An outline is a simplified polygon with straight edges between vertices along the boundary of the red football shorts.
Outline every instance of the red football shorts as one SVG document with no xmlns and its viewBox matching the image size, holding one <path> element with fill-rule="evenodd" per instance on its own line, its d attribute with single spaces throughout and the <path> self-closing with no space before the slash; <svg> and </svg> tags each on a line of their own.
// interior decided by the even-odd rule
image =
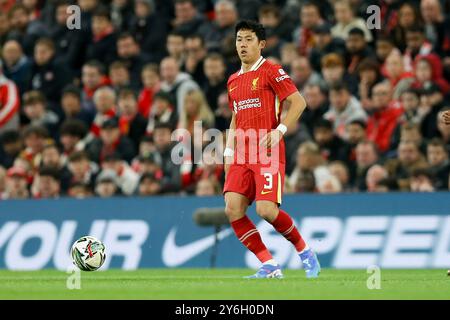
<svg viewBox="0 0 450 320">
<path fill-rule="evenodd" d="M 256 200 L 266 200 L 274 202 L 280 205 L 282 201 L 282 197 L 285 174 L 285 164 L 281 163 L 276 166 L 257 164 L 240 164 L 232 163 L 226 177 L 223 193 L 230 192 L 235 192 L 243 195 L 249 199 L 249 204 Z"/>
</svg>

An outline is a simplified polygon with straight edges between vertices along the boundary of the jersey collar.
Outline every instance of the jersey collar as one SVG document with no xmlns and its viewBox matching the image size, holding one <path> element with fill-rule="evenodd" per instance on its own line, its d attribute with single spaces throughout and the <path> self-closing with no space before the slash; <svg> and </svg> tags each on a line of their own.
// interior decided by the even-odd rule
<svg viewBox="0 0 450 320">
<path fill-rule="evenodd" d="M 262 56 L 261 56 L 250 69 L 249 71 L 255 71 L 267 60 Z M 242 65 L 241 68 L 238 74 L 239 75 L 243 74 L 244 73 L 243 70 Z"/>
</svg>

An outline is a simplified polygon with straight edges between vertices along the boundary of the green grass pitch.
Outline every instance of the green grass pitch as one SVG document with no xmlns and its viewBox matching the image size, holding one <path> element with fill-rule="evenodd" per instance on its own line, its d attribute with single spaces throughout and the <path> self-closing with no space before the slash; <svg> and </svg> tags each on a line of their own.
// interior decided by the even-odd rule
<svg viewBox="0 0 450 320">
<path fill-rule="evenodd" d="M 135 271 L 125 271 L 115 270 L 91 272 L 81 272 L 81 290 L 68 290 L 66 285 L 69 274 L 61 271 L 49 270 L 29 272 L 0 271 L 0 299 L 162 299 L 179 300 L 202 299 L 344 299 L 450 299 L 450 278 L 445 270 L 381 270 L 381 289 L 368 290 L 366 282 L 369 276 L 365 270 L 344 270 L 324 269 L 318 279 L 306 279 L 303 270 L 285 270 L 285 279 L 246 280 L 241 278 L 254 270 L 242 269 L 143 269 Z"/>
</svg>

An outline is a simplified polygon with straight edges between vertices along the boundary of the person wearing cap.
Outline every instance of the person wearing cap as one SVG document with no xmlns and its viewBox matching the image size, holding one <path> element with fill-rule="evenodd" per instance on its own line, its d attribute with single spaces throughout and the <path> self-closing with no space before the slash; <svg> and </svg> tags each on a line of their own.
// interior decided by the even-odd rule
<svg viewBox="0 0 450 320">
<path fill-rule="evenodd" d="M 329 23 L 324 23 L 319 25 L 312 29 L 312 32 L 314 40 L 314 44 L 310 52 L 309 57 L 310 62 L 314 70 L 318 72 L 320 71 L 320 64 L 321 58 L 325 55 L 333 52 L 342 55 L 345 53 L 345 41 L 342 39 L 333 37 L 331 33 L 331 27 Z"/>
<path fill-rule="evenodd" d="M 127 162 L 123 161 L 121 157 L 118 153 L 113 153 L 105 157 L 105 158 L 101 165 L 103 170 L 110 170 L 114 171 L 117 177 L 116 182 L 123 194 L 128 195 L 132 195 L 135 191 L 138 185 L 139 181 L 139 175 L 129 166 Z"/>
<path fill-rule="evenodd" d="M 28 188 L 28 177 L 26 171 L 22 168 L 13 166 L 7 170 L 6 174 L 5 185 L 5 191 L 1 194 L 0 198 L 4 200 L 9 199 L 26 199 L 30 197 L 30 194 Z"/>
<path fill-rule="evenodd" d="M 96 181 L 95 194 L 102 198 L 107 198 L 121 195 L 120 189 L 118 185 L 117 179 L 117 175 L 114 170 L 106 169 L 101 172 L 97 177 Z"/>
<path fill-rule="evenodd" d="M 0 59 L 0 133 L 9 130 L 13 129 L 15 130 L 19 128 L 19 113 L 18 113 L 20 104 L 19 91 L 15 83 L 6 77 L 3 73 L 3 67 Z"/>
<path fill-rule="evenodd" d="M 103 122 L 100 131 L 100 137 L 94 139 L 87 145 L 86 149 L 91 159 L 95 162 L 101 164 L 104 160 L 106 156 L 116 153 L 120 155 L 121 159 L 130 162 L 136 154 L 134 146 L 132 142 L 128 137 L 121 135 L 118 120 L 115 116 Z"/>
<path fill-rule="evenodd" d="M 171 95 L 163 91 L 158 91 L 153 98 L 154 102 L 149 115 L 148 124 L 146 130 L 146 134 L 150 136 L 152 135 L 155 128 L 158 124 L 167 124 L 174 130 L 178 122 L 178 117 L 176 111 L 174 110 L 174 106 Z"/>
</svg>

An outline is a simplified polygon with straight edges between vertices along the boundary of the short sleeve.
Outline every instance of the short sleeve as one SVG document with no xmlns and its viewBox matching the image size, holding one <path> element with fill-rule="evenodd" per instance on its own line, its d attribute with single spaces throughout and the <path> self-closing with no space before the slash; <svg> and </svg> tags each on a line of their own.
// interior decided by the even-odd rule
<svg viewBox="0 0 450 320">
<path fill-rule="evenodd" d="M 275 65 L 270 69 L 269 74 L 269 83 L 275 93 L 279 98 L 280 103 L 282 101 L 292 94 L 298 91 L 298 90 L 288 74 L 283 70 L 281 66 Z"/>
</svg>

